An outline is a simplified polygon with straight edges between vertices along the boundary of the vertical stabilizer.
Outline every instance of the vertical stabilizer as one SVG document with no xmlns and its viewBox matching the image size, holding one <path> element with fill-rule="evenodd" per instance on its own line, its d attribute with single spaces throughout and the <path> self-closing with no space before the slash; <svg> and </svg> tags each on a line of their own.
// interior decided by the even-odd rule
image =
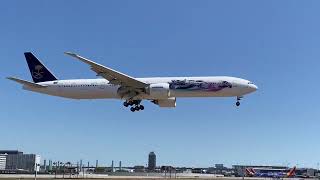
<svg viewBox="0 0 320 180">
<path fill-rule="evenodd" d="M 52 81 L 57 80 L 57 79 L 40 60 L 35 57 L 31 52 L 25 52 L 24 54 L 30 71 L 32 78 L 35 83 L 48 81 Z"/>
</svg>

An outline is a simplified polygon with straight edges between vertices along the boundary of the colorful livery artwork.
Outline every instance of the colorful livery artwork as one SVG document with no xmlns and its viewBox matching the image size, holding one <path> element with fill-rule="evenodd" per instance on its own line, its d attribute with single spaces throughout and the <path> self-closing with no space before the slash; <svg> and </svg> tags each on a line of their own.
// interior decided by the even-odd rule
<svg viewBox="0 0 320 180">
<path fill-rule="evenodd" d="M 211 91 L 215 91 L 213 92 L 219 91 L 225 88 L 232 88 L 232 84 L 226 81 L 216 82 L 207 82 L 200 80 L 173 80 L 169 83 L 169 87 L 170 89 L 181 90 L 196 90 Z"/>
</svg>

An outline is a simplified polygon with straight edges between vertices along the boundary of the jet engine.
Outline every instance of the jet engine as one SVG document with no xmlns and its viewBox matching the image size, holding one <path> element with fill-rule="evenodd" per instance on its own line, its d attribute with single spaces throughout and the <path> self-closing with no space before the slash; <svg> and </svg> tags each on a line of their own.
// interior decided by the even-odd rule
<svg viewBox="0 0 320 180">
<path fill-rule="evenodd" d="M 172 107 L 176 107 L 176 98 L 174 97 L 173 97 L 166 99 L 160 99 L 151 101 L 153 102 L 153 103 L 158 105 L 160 107 L 170 107 L 168 108 Z"/>
<path fill-rule="evenodd" d="M 170 93 L 169 84 L 167 83 L 157 83 L 155 84 L 151 84 L 149 88 L 148 89 L 148 93 L 150 97 L 148 98 L 153 99 L 168 99 L 170 97 Z"/>
</svg>

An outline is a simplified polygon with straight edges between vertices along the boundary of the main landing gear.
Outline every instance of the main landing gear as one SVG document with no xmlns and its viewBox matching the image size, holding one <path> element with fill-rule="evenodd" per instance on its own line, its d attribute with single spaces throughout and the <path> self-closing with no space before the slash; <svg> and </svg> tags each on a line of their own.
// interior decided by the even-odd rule
<svg viewBox="0 0 320 180">
<path fill-rule="evenodd" d="M 240 106 L 240 101 L 242 97 L 237 97 L 237 99 L 236 106 Z"/>
<path fill-rule="evenodd" d="M 133 100 L 129 101 L 126 101 L 122 104 L 126 107 L 133 106 L 129 109 L 133 112 L 143 110 L 144 110 L 144 106 L 142 105 L 141 104 L 141 100 Z"/>
</svg>

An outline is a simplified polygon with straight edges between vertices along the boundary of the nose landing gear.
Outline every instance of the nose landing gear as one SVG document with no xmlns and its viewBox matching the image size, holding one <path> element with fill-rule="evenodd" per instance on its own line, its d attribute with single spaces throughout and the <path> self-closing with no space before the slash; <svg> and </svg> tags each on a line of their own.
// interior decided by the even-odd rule
<svg viewBox="0 0 320 180">
<path fill-rule="evenodd" d="M 122 104 L 126 107 L 133 106 L 129 109 L 133 112 L 143 110 L 144 110 L 144 106 L 142 105 L 141 104 L 141 100 L 133 100 L 129 101 L 126 101 Z"/>
<path fill-rule="evenodd" d="M 236 106 L 240 106 L 240 102 L 238 100 L 236 103 Z"/>
<path fill-rule="evenodd" d="M 240 106 L 240 101 L 242 97 L 237 97 L 236 107 L 237 105 L 237 107 Z"/>
</svg>

